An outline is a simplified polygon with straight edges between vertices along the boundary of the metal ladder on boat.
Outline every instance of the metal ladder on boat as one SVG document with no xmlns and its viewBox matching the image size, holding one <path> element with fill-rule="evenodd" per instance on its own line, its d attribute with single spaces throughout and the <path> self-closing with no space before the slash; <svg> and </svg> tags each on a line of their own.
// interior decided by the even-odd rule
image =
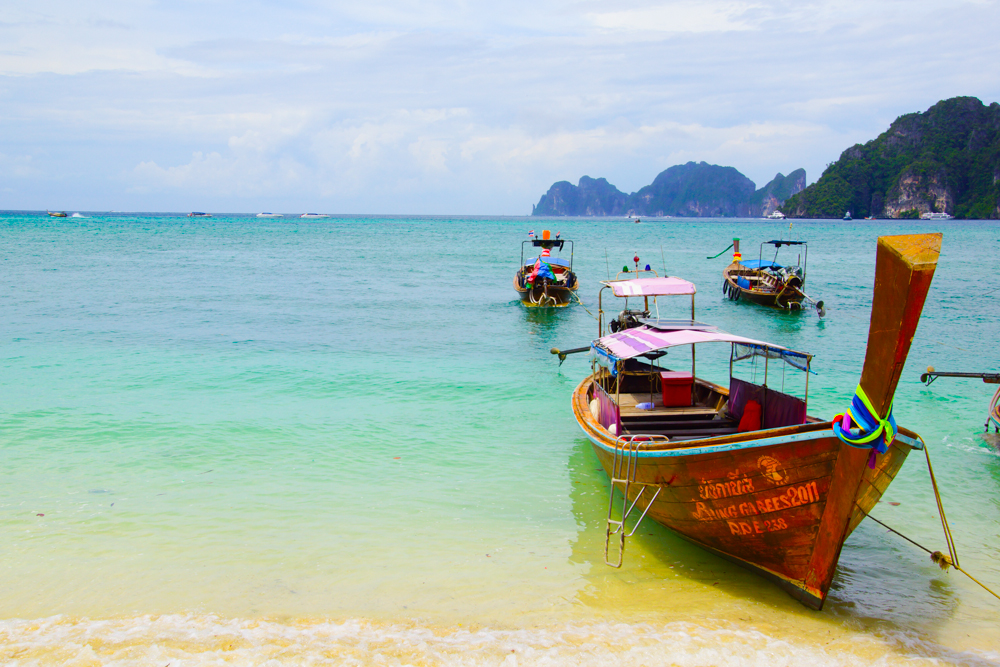
<svg viewBox="0 0 1000 667">
<path fill-rule="evenodd" d="M 607 520 L 605 550 L 605 561 L 607 565 L 618 568 L 622 565 L 626 538 L 634 534 L 662 489 L 660 485 L 635 481 L 640 449 L 654 442 L 667 442 L 668 438 L 661 435 L 623 435 L 616 438 L 610 477 L 611 486 L 609 496 L 609 506 Z M 626 522 L 649 487 L 655 487 L 656 491 L 646 504 L 645 508 L 630 531 L 626 531 Z M 614 534 L 619 535 L 617 560 L 613 562 L 609 556 L 611 539 Z M 619 486 L 623 497 L 619 515 L 620 519 L 615 518 L 615 491 Z M 633 501 L 629 505 L 629 492 L 632 486 L 642 486 Z"/>
</svg>

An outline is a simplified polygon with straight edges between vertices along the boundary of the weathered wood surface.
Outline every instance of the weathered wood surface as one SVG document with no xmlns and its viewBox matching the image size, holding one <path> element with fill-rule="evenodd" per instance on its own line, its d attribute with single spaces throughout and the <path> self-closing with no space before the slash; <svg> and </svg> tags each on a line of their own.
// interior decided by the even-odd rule
<svg viewBox="0 0 1000 667">
<path fill-rule="evenodd" d="M 846 447 L 833 435 L 828 422 L 747 434 L 739 434 L 686 442 L 672 450 L 677 453 L 713 442 L 717 445 L 775 436 L 786 441 L 771 445 L 734 450 L 720 450 L 687 455 L 639 458 L 634 481 L 658 486 L 661 491 L 648 516 L 691 541 L 745 565 L 771 578 L 807 605 L 820 609 L 829 586 L 828 578 L 811 574 L 811 559 L 819 534 L 838 462 Z M 593 446 L 603 468 L 611 476 L 614 439 L 593 419 L 586 400 L 588 379 L 576 390 L 574 410 L 591 440 L 603 440 L 603 446 Z M 910 450 L 908 446 L 895 444 L 872 476 L 861 503 L 868 512 L 891 480 L 887 471 L 896 472 Z M 816 426 L 830 435 L 802 442 L 788 441 L 787 436 L 795 432 L 817 432 Z M 631 486 L 630 501 L 635 499 L 641 487 Z"/>
<path fill-rule="evenodd" d="M 880 417 L 884 417 L 890 405 L 918 323 L 940 253 L 942 234 L 879 237 L 878 241 L 872 309 L 866 353 L 860 384 Z M 825 592 L 830 585 L 843 544 L 851 529 L 851 520 L 855 513 L 865 475 L 872 475 L 867 466 L 870 451 L 844 445 L 835 474 L 835 492 L 828 505 L 813 555 L 809 583 Z"/>
</svg>

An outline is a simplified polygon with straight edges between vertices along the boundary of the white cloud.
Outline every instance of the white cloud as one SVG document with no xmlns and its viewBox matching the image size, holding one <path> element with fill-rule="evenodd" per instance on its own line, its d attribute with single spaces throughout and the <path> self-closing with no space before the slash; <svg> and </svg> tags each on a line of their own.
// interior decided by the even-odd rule
<svg viewBox="0 0 1000 667">
<path fill-rule="evenodd" d="M 358 123 L 324 127 L 301 126 L 298 131 L 267 134 L 257 129 L 229 139 L 228 150 L 195 154 L 183 164 L 163 166 L 151 161 L 139 163 L 128 177 L 135 191 L 149 192 L 164 188 L 207 194 L 283 197 L 289 191 L 314 191 L 332 202 L 354 201 L 367 195 L 380 202 L 376 212 L 399 212 L 392 202 L 410 195 L 416 190 L 430 188 L 440 197 L 453 199 L 477 192 L 484 184 L 503 183 L 521 193 L 528 205 L 552 182 L 542 175 L 578 169 L 564 176 L 574 181 L 581 175 L 605 176 L 625 191 L 636 190 L 668 165 L 703 159 L 728 164 L 750 161 L 758 153 L 774 155 L 776 161 L 766 166 L 762 184 L 780 170 L 789 171 L 796 168 L 784 146 L 791 139 L 798 145 L 817 145 L 826 135 L 822 126 L 760 123 L 718 128 L 694 124 L 667 123 L 555 132 L 539 136 L 517 126 L 499 127 L 475 122 L 465 110 L 423 110 L 419 112 L 401 111 Z M 643 165 L 638 180 L 629 176 L 636 163 Z"/>
<path fill-rule="evenodd" d="M 454 0 L 421 3 L 386 0 L 374 5 L 325 0 L 186 3 L 15 1 L 0 23 L 0 153 L 10 157 L 0 159 L 0 174 L 19 174 L 5 206 L 44 208 L 54 188 L 81 208 L 188 209 L 187 194 L 198 191 L 206 208 L 253 209 L 260 199 L 302 202 L 301 208 L 403 212 L 526 212 L 554 180 L 604 176 L 623 190 L 636 190 L 670 165 L 696 159 L 734 166 L 759 183 L 803 165 L 812 179 L 848 145 L 873 138 L 901 113 L 925 109 L 939 99 L 965 93 L 1000 100 L 997 2 L 722 0 L 623 0 L 612 7 L 592 0 L 561 0 L 542 4 L 513 0 L 478 6 Z"/>
<path fill-rule="evenodd" d="M 0 176 L 7 178 L 20 179 L 38 177 L 43 175 L 42 170 L 37 167 L 33 162 L 33 157 L 30 155 L 17 155 L 13 156 L 0 153 Z"/>
<path fill-rule="evenodd" d="M 596 27 L 625 31 L 690 32 L 694 33 L 751 30 L 757 27 L 758 21 L 749 19 L 748 14 L 763 5 L 741 2 L 716 1 L 692 1 L 674 2 L 628 10 L 597 13 L 587 15 Z"/>
</svg>

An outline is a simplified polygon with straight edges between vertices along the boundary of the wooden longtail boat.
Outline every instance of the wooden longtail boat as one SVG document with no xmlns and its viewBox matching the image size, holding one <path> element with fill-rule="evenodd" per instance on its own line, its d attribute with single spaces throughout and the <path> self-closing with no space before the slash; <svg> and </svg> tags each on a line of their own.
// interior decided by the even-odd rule
<svg viewBox="0 0 1000 667">
<path fill-rule="evenodd" d="M 941 234 L 881 237 L 878 242 L 872 312 L 865 362 L 851 411 L 856 423 L 865 423 L 854 409 L 859 400 L 869 406 L 874 420 L 863 429 L 853 429 L 843 420 L 826 421 L 807 415 L 809 354 L 711 329 L 662 331 L 648 325 L 620 331 L 593 341 L 594 372 L 577 387 L 572 398 L 573 413 L 612 482 L 605 561 L 619 567 L 628 531 L 626 520 L 649 516 L 686 539 L 770 579 L 806 605 L 820 610 L 828 593 L 844 541 L 878 501 L 912 449 L 923 448 L 921 437 L 890 420 L 892 401 L 940 254 Z M 725 387 L 694 377 L 695 344 L 731 343 L 729 387 Z M 767 386 L 768 365 L 788 365 L 805 371 L 805 396 L 802 400 Z M 692 371 L 687 382 L 676 383 L 677 372 L 664 376 L 657 362 L 670 347 L 692 345 Z M 765 368 L 763 385 L 732 377 L 735 362 L 748 359 Z M 617 561 L 610 542 L 618 534 Z M 626 500 L 617 510 L 616 491 Z M 885 444 L 882 427 L 890 434 Z"/>
<path fill-rule="evenodd" d="M 550 230 L 544 230 L 541 238 L 535 237 L 532 232 L 529 240 L 522 242 L 520 267 L 514 278 L 513 284 L 523 304 L 530 307 L 564 307 L 570 304 L 578 287 L 578 280 L 572 269 L 574 246 L 573 241 L 551 237 Z M 552 249 L 562 251 L 568 242 L 570 248 L 569 259 L 551 256 Z M 532 249 L 541 249 L 538 255 L 525 258 L 525 247 L 528 243 Z M 535 272 L 539 267 L 542 273 Z"/>
<path fill-rule="evenodd" d="M 759 259 L 755 260 L 743 260 L 740 251 L 740 239 L 734 239 L 734 254 L 732 263 L 723 270 L 723 293 L 732 300 L 744 299 L 757 304 L 788 310 L 801 310 L 803 300 L 808 301 L 814 304 L 822 317 L 825 313 L 822 301 L 815 301 L 804 292 L 807 265 L 808 247 L 807 242 L 776 239 L 762 243 Z M 782 246 L 796 247 L 803 251 L 796 264 L 784 265 L 777 262 L 778 252 Z M 763 258 L 763 248 L 767 244 L 775 247 L 775 256 L 769 260 Z"/>
</svg>

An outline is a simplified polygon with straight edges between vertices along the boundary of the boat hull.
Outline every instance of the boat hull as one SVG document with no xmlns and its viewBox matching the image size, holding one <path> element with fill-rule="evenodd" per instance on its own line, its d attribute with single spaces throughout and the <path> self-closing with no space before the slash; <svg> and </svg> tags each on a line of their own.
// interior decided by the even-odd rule
<svg viewBox="0 0 1000 667">
<path fill-rule="evenodd" d="M 869 451 L 847 446 L 834 435 L 831 423 L 815 423 L 666 444 L 652 443 L 635 455 L 634 483 L 629 485 L 629 503 L 638 499 L 638 513 L 648 508 L 648 516 L 689 541 L 768 578 L 807 606 L 820 610 L 827 595 L 844 541 L 880 498 L 901 467 L 911 449 L 923 447 L 918 435 L 903 429 L 887 453 L 877 458 L 874 469 L 867 467 Z M 609 477 L 613 476 L 616 445 L 622 446 L 591 414 L 587 393 L 593 378 L 586 378 L 573 394 L 573 413 Z M 658 488 L 656 500 L 647 504 Z"/>
<path fill-rule="evenodd" d="M 572 287 L 548 283 L 530 288 L 521 287 L 521 277 L 520 273 L 514 277 L 514 288 L 523 304 L 529 307 L 566 307 L 573 301 L 578 283 L 574 276 L 572 280 Z"/>
</svg>

